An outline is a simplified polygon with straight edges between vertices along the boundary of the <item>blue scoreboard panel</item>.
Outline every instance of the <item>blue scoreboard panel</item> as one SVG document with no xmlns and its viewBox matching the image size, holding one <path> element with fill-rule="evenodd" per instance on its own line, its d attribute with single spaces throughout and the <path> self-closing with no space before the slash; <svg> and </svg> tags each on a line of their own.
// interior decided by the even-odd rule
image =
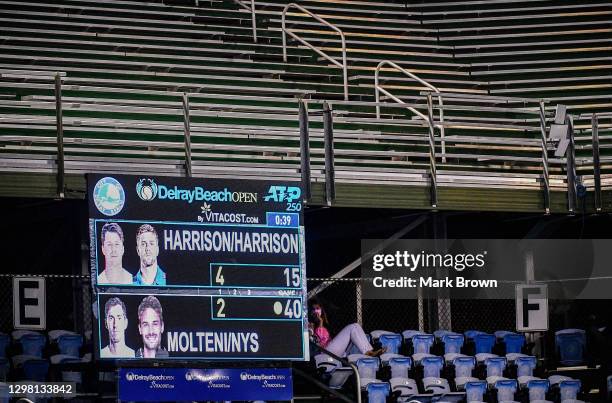
<svg viewBox="0 0 612 403">
<path fill-rule="evenodd" d="M 112 175 L 88 175 L 88 187 L 91 270 L 97 321 L 97 354 L 100 359 L 213 360 L 308 360 L 308 335 L 305 308 L 306 283 L 302 194 L 297 182 Z"/>
</svg>

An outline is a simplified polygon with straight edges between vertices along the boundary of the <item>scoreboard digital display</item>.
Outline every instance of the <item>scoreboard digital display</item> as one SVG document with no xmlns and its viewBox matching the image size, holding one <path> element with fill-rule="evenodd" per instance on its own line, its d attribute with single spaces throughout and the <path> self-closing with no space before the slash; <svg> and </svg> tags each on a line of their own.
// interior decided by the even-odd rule
<svg viewBox="0 0 612 403">
<path fill-rule="evenodd" d="M 97 354 L 100 359 L 213 360 L 253 359 L 258 360 L 308 360 L 308 332 L 305 311 L 306 280 L 301 190 L 298 182 L 260 181 L 113 175 L 88 175 L 89 222 L 91 251 L 91 270 L 97 320 Z"/>
</svg>

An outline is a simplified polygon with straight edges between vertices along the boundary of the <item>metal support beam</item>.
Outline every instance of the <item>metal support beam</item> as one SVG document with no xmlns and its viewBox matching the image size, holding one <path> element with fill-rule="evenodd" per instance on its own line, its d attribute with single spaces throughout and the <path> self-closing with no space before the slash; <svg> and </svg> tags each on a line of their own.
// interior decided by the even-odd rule
<svg viewBox="0 0 612 403">
<path fill-rule="evenodd" d="M 59 198 L 64 198 L 65 194 L 65 167 L 64 154 L 63 131 L 62 90 L 62 83 L 60 74 L 56 72 L 55 79 L 55 90 L 56 112 L 57 149 L 57 194 Z"/>
<path fill-rule="evenodd" d="M 540 101 L 539 115 L 540 119 L 541 136 L 542 158 L 542 175 L 543 193 L 544 209 L 546 214 L 550 214 L 550 192 L 549 169 L 548 155 L 547 142 L 548 140 L 547 131 L 545 109 L 545 105 L 544 101 Z"/>
<path fill-rule="evenodd" d="M 437 208 L 437 172 L 436 167 L 435 134 L 434 122 L 433 113 L 433 103 L 431 93 L 428 93 L 427 97 L 428 113 L 429 139 L 429 148 L 430 170 L 430 203 L 433 208 Z"/>
<path fill-rule="evenodd" d="M 568 124 L 568 136 L 569 144 L 567 150 L 566 166 L 567 174 L 568 200 L 568 211 L 573 214 L 575 212 L 577 201 L 576 176 L 575 155 L 574 132 L 573 118 L 569 114 L 566 118 L 566 124 Z"/>
<path fill-rule="evenodd" d="M 592 114 L 592 136 L 593 158 L 594 186 L 594 196 L 595 208 L 596 212 L 602 212 L 602 200 L 601 183 L 600 160 L 599 140 L 598 131 L 598 119 L 596 114 Z"/>
<path fill-rule="evenodd" d="M 190 113 L 189 98 L 187 93 L 183 93 L 182 102 L 183 107 L 184 127 L 184 135 L 185 157 L 185 173 L 186 177 L 192 177 L 192 166 L 190 130 Z"/>
<path fill-rule="evenodd" d="M 309 126 L 307 106 L 302 99 L 299 102 L 299 118 L 300 140 L 301 177 L 301 181 L 303 193 L 303 200 L 306 204 L 311 198 L 311 185 L 310 162 L 309 139 Z"/>
<path fill-rule="evenodd" d="M 324 138 L 325 160 L 325 178 L 326 200 L 327 205 L 330 207 L 335 198 L 335 179 L 334 160 L 333 125 L 333 113 L 328 103 L 324 101 L 323 108 L 323 118 Z"/>
</svg>

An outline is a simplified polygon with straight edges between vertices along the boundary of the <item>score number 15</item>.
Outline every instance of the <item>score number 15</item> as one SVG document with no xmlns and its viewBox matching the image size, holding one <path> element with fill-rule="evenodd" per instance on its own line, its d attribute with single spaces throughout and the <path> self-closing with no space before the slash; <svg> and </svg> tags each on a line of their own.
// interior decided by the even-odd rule
<svg viewBox="0 0 612 403">
<path fill-rule="evenodd" d="M 299 267 L 294 267 L 290 268 L 285 268 L 283 272 L 285 276 L 286 282 L 287 287 L 299 287 L 300 285 L 300 272 Z"/>
</svg>

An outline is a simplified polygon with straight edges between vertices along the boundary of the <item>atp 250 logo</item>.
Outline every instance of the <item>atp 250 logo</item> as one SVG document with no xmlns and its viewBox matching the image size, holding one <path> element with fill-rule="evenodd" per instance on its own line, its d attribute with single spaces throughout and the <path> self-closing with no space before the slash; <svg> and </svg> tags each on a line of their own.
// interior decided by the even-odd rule
<svg viewBox="0 0 612 403">
<path fill-rule="evenodd" d="M 286 202 L 287 206 L 286 211 L 301 211 L 302 207 L 302 204 L 300 200 L 301 194 L 301 189 L 298 187 L 278 185 L 274 185 L 269 188 L 267 195 L 264 197 L 264 201 L 269 202 L 269 201 L 276 202 Z"/>
</svg>

